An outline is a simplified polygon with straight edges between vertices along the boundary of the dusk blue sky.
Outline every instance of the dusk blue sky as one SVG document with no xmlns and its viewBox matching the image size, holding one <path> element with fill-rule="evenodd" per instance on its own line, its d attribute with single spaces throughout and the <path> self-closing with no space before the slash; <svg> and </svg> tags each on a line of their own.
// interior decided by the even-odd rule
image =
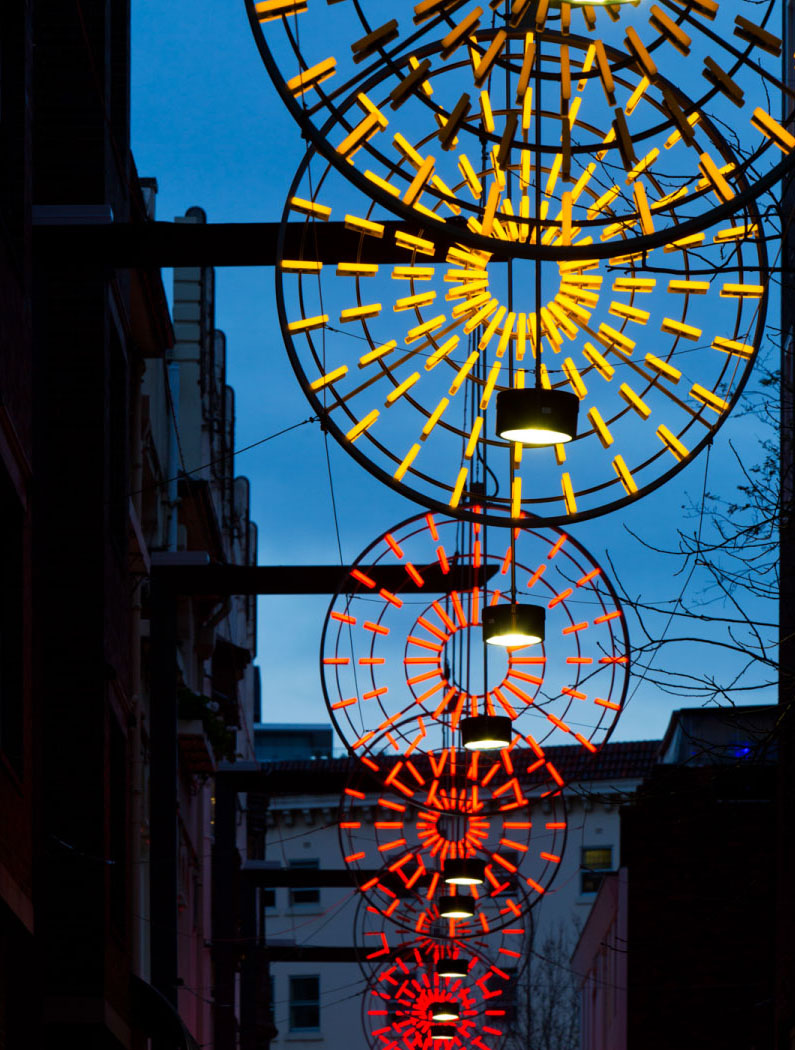
<svg viewBox="0 0 795 1050">
<path fill-rule="evenodd" d="M 298 130 L 273 89 L 255 47 L 242 3 L 196 0 L 189 6 L 135 0 L 133 4 L 132 139 L 138 174 L 158 179 L 157 218 L 168 221 L 195 204 L 205 209 L 209 221 L 277 221 L 303 148 Z M 216 326 L 227 333 L 228 381 L 236 391 L 237 447 L 244 447 L 312 414 L 287 361 L 276 316 L 273 269 L 219 268 L 216 272 Z M 239 455 L 234 469 L 251 480 L 251 513 L 259 528 L 261 564 L 333 563 L 339 560 L 332 510 L 324 437 L 315 423 Z M 701 500 L 706 458 L 704 453 L 671 483 L 622 512 L 576 526 L 571 533 L 604 563 L 607 550 L 628 590 L 650 604 L 677 597 L 684 581 L 674 560 L 649 554 L 625 530 L 630 529 L 658 547 L 675 545 L 675 527 L 694 528 L 695 520 L 683 518 L 683 507 Z M 262 672 L 264 721 L 327 721 L 318 675 L 318 651 L 327 598 L 260 599 L 258 661 Z M 350 561 L 380 533 L 421 510 L 376 481 L 329 439 L 328 448 L 338 510 L 343 559 Z M 740 478 L 728 440 L 747 451 L 750 463 L 757 457 L 756 441 L 767 433 L 759 420 L 749 415 L 728 421 L 712 449 L 707 489 L 731 497 Z M 633 696 L 613 739 L 637 739 L 661 735 L 674 708 L 690 705 L 637 680 L 629 689 Z M 698 645 L 668 647 L 658 658 L 659 664 L 700 672 L 718 653 Z M 685 597 L 695 602 L 705 582 L 695 574 Z M 736 703 L 775 698 L 770 694 L 735 694 Z M 762 607 L 754 611 L 760 620 L 769 620 L 776 610 Z M 670 633 L 698 634 L 692 623 L 685 632 L 672 627 Z M 170 270 L 163 275 L 170 296 Z"/>
</svg>

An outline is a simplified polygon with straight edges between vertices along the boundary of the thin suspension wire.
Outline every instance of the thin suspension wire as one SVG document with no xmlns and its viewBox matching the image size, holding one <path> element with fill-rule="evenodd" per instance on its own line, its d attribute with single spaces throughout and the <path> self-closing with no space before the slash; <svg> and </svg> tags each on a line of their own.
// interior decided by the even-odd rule
<svg viewBox="0 0 795 1050">
<path fill-rule="evenodd" d="M 235 449 L 213 460 L 191 469 L 183 469 L 179 474 L 152 483 L 137 490 L 132 491 L 129 495 L 138 495 L 164 486 L 172 482 L 209 468 L 266 443 L 291 431 L 299 428 L 309 423 L 318 422 L 319 417 L 313 415 L 296 423 L 281 429 L 265 437 L 240 448 Z"/>
</svg>

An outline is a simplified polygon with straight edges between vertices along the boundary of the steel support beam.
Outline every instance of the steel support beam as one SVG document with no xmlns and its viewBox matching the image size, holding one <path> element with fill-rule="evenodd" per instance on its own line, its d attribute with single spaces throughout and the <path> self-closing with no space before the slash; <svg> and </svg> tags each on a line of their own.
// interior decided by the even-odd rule
<svg viewBox="0 0 795 1050">
<path fill-rule="evenodd" d="M 183 595 L 241 595 L 246 594 L 269 595 L 334 594 L 348 582 L 351 590 L 362 586 L 349 575 L 353 566 L 318 565 L 258 566 L 208 564 L 199 566 L 187 565 L 159 566 L 152 572 L 167 582 L 173 592 Z M 452 565 L 449 573 L 444 574 L 438 564 L 417 567 L 425 581 L 421 588 L 412 583 L 412 593 L 448 593 L 453 590 L 463 590 L 482 585 L 484 577 L 490 580 L 498 570 L 498 566 L 491 564 L 476 571 L 468 567 Z M 358 569 L 374 581 L 377 587 L 394 592 L 400 591 L 409 579 L 402 565 L 361 565 Z"/>
<path fill-rule="evenodd" d="M 350 946 L 284 945 L 273 945 L 265 947 L 264 951 L 270 963 L 281 962 L 336 962 L 357 963 L 361 957 L 356 948 Z"/>
<path fill-rule="evenodd" d="M 152 268 L 182 266 L 275 266 L 280 223 L 175 223 L 154 221 L 146 223 L 39 225 L 34 227 L 34 247 L 37 252 L 65 260 L 91 259 L 120 268 Z M 348 229 L 341 222 L 289 223 L 285 237 L 284 258 L 312 258 L 322 262 L 355 261 L 361 257 L 372 263 L 404 263 L 410 260 L 409 252 L 395 245 L 394 232 L 407 228 L 402 222 L 385 220 L 383 238 L 365 237 Z M 448 247 L 442 244 L 434 256 L 422 256 L 429 261 L 444 262 Z M 492 251 L 494 260 L 508 257 L 496 240 Z M 451 217 L 445 227 L 455 226 Z"/>
<path fill-rule="evenodd" d="M 340 887 L 349 888 L 358 881 L 365 882 L 382 875 L 382 869 L 366 869 L 358 870 L 356 880 L 351 869 L 254 868 L 245 865 L 241 873 L 243 880 L 253 886 L 264 888 L 313 888 Z"/>
</svg>

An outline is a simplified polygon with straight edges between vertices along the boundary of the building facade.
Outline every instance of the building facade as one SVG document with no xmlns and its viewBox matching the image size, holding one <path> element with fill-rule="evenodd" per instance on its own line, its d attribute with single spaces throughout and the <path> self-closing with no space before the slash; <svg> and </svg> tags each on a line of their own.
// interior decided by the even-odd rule
<svg viewBox="0 0 795 1050">
<path fill-rule="evenodd" d="M 252 724 L 258 702 L 253 598 L 178 598 L 169 664 L 175 681 L 164 709 L 151 696 L 157 673 L 151 625 L 155 580 L 175 561 L 251 564 L 256 560 L 256 531 L 248 515 L 248 482 L 233 474 L 234 400 L 225 380 L 224 336 L 214 328 L 212 270 L 177 271 L 173 323 L 157 263 L 133 266 L 107 237 L 117 227 L 139 231 L 154 219 L 155 184 L 137 175 L 129 144 L 129 4 L 115 0 L 107 5 L 60 8 L 23 2 L 4 5 L 0 15 L 0 601 L 0 1046 L 185 1047 L 213 1041 L 210 881 L 213 779 L 218 762 L 253 755 Z M 174 752 L 165 764 L 152 721 L 170 714 Z M 158 940 L 174 957 L 173 978 L 157 977 Z M 174 921 L 155 921 L 154 899 L 162 899 Z"/>
<path fill-rule="evenodd" d="M 0 10 L 0 154 L 4 158 L 0 170 L 0 581 L 0 843 L 0 1045 L 19 1045 L 27 1030 L 27 1020 L 34 1005 L 32 976 L 36 922 L 34 904 L 34 808 L 36 795 L 34 738 L 32 558 L 33 382 L 33 266 L 31 237 L 33 124 L 30 100 L 33 86 L 32 5 L 15 3 Z"/>
<path fill-rule="evenodd" d="M 159 357 L 147 361 L 140 379 L 140 426 L 134 458 L 137 468 L 133 489 L 145 559 L 156 573 L 187 565 L 256 564 L 257 532 L 249 517 L 249 486 L 247 478 L 233 476 L 234 392 L 226 382 L 226 340 L 214 324 L 214 271 L 207 267 L 174 270 L 173 344 Z M 212 888 L 213 778 L 217 764 L 253 758 L 253 723 L 259 709 L 259 679 L 252 662 L 256 651 L 256 603 L 252 595 L 175 595 L 178 745 L 177 812 L 178 835 L 177 876 L 178 1014 L 200 1046 L 213 1040 Z M 134 645 L 140 656 L 140 714 L 135 746 L 139 782 L 135 791 L 136 865 L 150 876 L 138 880 L 136 939 L 139 973 L 151 979 L 152 921 L 150 887 L 157 878 L 157 861 L 150 844 L 152 695 L 151 600 L 146 575 L 142 575 Z M 177 222 L 202 223 L 207 220 L 202 209 L 192 208 Z M 155 181 L 148 180 L 149 216 L 154 219 Z"/>
<path fill-rule="evenodd" d="M 621 868 L 602 885 L 571 961 L 582 982 L 582 1050 L 662 1050 L 673 1045 L 687 1049 L 712 1045 L 739 1050 L 757 1050 L 773 1044 L 775 939 L 775 726 L 779 712 L 771 707 L 676 711 L 664 740 L 659 762 L 620 815 Z"/>
</svg>

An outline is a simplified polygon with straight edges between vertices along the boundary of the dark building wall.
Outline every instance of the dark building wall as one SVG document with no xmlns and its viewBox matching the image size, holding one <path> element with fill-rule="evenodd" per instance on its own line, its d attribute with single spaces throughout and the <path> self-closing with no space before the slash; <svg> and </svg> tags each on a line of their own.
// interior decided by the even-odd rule
<svg viewBox="0 0 795 1050">
<path fill-rule="evenodd" d="M 127 545 L 130 396 L 136 351 L 130 339 L 129 276 L 97 260 L 63 259 L 37 254 L 34 260 L 35 302 L 34 403 L 34 600 L 37 715 L 42 737 L 41 839 L 36 892 L 42 1028 L 39 1045 L 130 1045 L 128 893 L 128 725 L 131 692 L 129 640 L 130 591 Z M 118 222 L 130 218 L 135 191 L 129 149 L 129 13 L 127 2 L 35 6 L 33 185 L 35 206 L 56 210 L 66 222 L 81 221 L 80 208 L 106 206 Z"/>
<path fill-rule="evenodd" d="M 35 926 L 33 892 L 34 737 L 32 732 L 31 653 L 32 610 L 30 596 L 31 555 L 32 379 L 31 332 L 31 140 L 32 118 L 29 101 L 32 72 L 32 4 L 20 2 L 0 7 L 0 267 L 0 1047 L 24 1046 L 34 1005 L 33 931 Z"/>
<path fill-rule="evenodd" d="M 0 441 L 10 444 L 17 442 L 16 454 L 23 453 L 29 460 L 31 435 L 30 282 L 31 247 L 30 234 L 31 204 L 31 151 L 32 117 L 29 101 L 32 71 L 31 3 L 4 4 L 0 14 L 0 205 L 0 420 Z"/>
<path fill-rule="evenodd" d="M 628 868 L 628 1050 L 702 1050 L 707 1045 L 729 1050 L 759 1050 L 772 1045 L 775 919 L 774 890 L 774 765 L 718 769 L 706 768 L 659 767 L 622 814 L 622 863 Z"/>
<path fill-rule="evenodd" d="M 150 632 L 142 627 L 152 604 L 152 549 L 162 550 L 163 538 L 147 527 L 147 487 L 154 520 L 167 503 L 190 549 L 209 552 L 213 560 L 256 563 L 256 527 L 249 521 L 248 482 L 233 475 L 234 400 L 225 382 L 223 334 L 213 331 L 210 307 L 206 337 L 215 352 L 202 362 L 212 390 L 196 387 L 183 437 L 197 441 L 191 463 L 213 462 L 212 475 L 184 482 L 172 503 L 165 499 L 167 472 L 144 478 L 145 431 L 154 418 L 142 388 L 148 369 L 161 376 L 174 335 L 158 267 L 126 270 L 99 256 L 68 255 L 58 247 L 58 227 L 100 222 L 137 223 L 153 218 L 153 179 L 147 208 L 129 148 L 129 0 L 0 4 L 0 453 L 0 1050 L 25 1046 L 166 1048 L 196 1045 L 175 1009 L 194 955 L 206 969 L 193 981 L 205 991 L 213 984 L 208 943 L 210 879 L 189 878 L 191 912 L 178 917 L 177 828 L 187 829 L 194 855 L 210 834 L 211 787 L 204 782 L 218 759 L 202 728 L 179 737 L 203 745 L 200 769 L 188 747 L 177 752 L 178 706 L 173 682 L 150 704 Z M 184 635 L 159 644 L 168 682 L 183 651 L 197 699 L 217 688 L 233 701 L 224 728 L 238 726 L 253 706 L 254 598 L 181 602 L 192 612 Z M 203 1005 L 186 1018 L 207 1046 L 212 1036 L 210 1011 Z M 162 712 L 159 766 L 161 793 L 153 791 L 155 712 Z M 221 435 L 222 446 L 201 455 L 204 432 Z M 217 648 L 224 679 L 219 686 L 207 662 Z M 163 401 L 154 430 L 165 433 L 170 417 Z M 153 813 L 164 831 L 154 848 Z M 158 894 L 165 906 L 155 916 L 151 901 Z M 237 746 L 231 728 L 227 749 Z"/>
</svg>

